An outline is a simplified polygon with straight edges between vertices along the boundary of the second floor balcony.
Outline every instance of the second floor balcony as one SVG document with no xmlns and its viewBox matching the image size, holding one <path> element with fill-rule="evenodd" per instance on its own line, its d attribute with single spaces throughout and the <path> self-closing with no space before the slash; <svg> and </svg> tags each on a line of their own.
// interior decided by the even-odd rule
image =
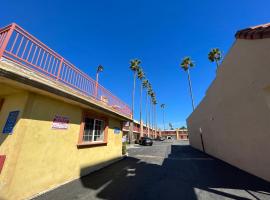
<svg viewBox="0 0 270 200">
<path fill-rule="evenodd" d="M 6 63 L 0 67 L 8 71 L 16 74 L 20 74 L 24 78 L 31 79 L 59 90 L 72 93 L 73 95 L 78 96 L 98 107 L 108 110 L 130 119 L 133 117 L 129 106 L 122 101 L 105 88 L 99 84 L 89 76 L 83 72 L 66 59 L 47 46 L 16 24 L 13 23 L 4 28 L 0 29 L 0 61 Z"/>
</svg>

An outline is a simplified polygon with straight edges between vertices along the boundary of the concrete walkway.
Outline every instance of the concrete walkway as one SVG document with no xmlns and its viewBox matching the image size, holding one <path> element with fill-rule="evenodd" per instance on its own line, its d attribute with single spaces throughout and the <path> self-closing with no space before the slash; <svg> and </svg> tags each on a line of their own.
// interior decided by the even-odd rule
<svg viewBox="0 0 270 200">
<path fill-rule="evenodd" d="M 152 147 L 148 147 L 136 146 L 136 148 L 129 148 L 129 157 L 104 169 L 67 184 L 43 195 L 35 199 L 38 200 L 48 199 L 61 200 L 78 199 L 82 200 L 97 199 L 125 200 L 161 199 L 172 200 L 177 199 L 190 200 L 203 199 L 207 200 L 216 199 L 226 199 L 245 200 L 252 199 L 256 200 L 261 199 L 270 199 L 270 183 L 262 180 L 225 163 L 200 152 L 189 146 L 187 142 L 164 141 L 166 142 L 155 142 Z"/>
</svg>

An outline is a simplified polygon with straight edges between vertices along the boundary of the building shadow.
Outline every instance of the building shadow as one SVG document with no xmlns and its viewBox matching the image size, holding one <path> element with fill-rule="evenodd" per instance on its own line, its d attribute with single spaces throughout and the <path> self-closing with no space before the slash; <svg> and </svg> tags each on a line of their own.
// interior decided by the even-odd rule
<svg viewBox="0 0 270 200">
<path fill-rule="evenodd" d="M 231 199 L 238 200 L 261 199 L 270 199 L 270 183 L 247 173 L 230 165 L 201 152 L 188 145 L 172 145 L 170 154 L 164 160 L 161 164 L 153 164 L 151 160 L 145 160 L 134 157 L 128 157 L 93 173 L 86 175 L 94 166 L 85 167 L 81 169 L 81 178 L 49 192 L 41 196 L 36 198 L 37 200 L 46 199 L 52 199 L 56 200 L 67 199 L 96 199 L 119 200 L 133 200 L 142 199 L 159 200 L 163 199 L 167 200 L 172 199 L 195 200 L 200 199 Z M 106 165 L 106 163 L 100 163 L 99 165 Z"/>
<path fill-rule="evenodd" d="M 252 198 L 259 199 L 258 194 L 266 195 L 270 200 L 270 183 L 249 174 L 228 164 L 209 156 L 195 149 L 188 145 L 185 146 L 171 145 L 171 152 L 168 157 L 163 161 L 162 165 L 147 163 L 137 158 L 130 157 L 123 160 L 102 170 L 96 172 L 90 175 L 82 177 L 80 180 L 84 188 L 94 190 L 97 198 L 113 200 L 126 199 L 130 200 L 135 199 L 179 199 L 192 200 L 198 199 L 198 195 L 195 190 L 200 190 L 201 194 L 206 199 L 212 195 L 217 195 L 223 198 L 229 198 L 239 200 L 246 200 Z M 244 197 L 241 192 L 228 192 L 227 189 L 237 191 L 246 191 Z M 84 168 L 80 170 L 83 174 L 87 168 Z"/>
<path fill-rule="evenodd" d="M 3 142 L 4 144 L 4 142 L 8 136 L 8 134 L 5 134 L 1 133 L 0 140 L 0 146 L 1 146 Z"/>
</svg>

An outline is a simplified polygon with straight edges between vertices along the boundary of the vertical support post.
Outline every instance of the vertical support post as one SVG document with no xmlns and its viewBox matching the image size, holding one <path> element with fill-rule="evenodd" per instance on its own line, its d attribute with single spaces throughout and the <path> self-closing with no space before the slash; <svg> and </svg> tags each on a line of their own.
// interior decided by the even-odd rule
<svg viewBox="0 0 270 200">
<path fill-rule="evenodd" d="M 200 134 L 201 144 L 203 152 L 205 152 L 205 148 L 203 138 L 202 132 L 203 133 L 201 126 L 199 129 Z"/>
<path fill-rule="evenodd" d="M 4 41 L 0 49 L 0 58 L 2 57 L 7 46 L 9 41 L 12 34 L 15 29 L 15 25 L 16 27 L 15 23 L 12 23 L 9 30 L 8 31 L 8 32 L 5 39 L 4 40 Z"/>
<path fill-rule="evenodd" d="M 130 124 L 129 139 L 129 143 L 130 145 L 133 141 L 133 137 L 134 125 L 133 116 L 132 118 L 132 123 L 131 121 L 129 122 Z"/>
<path fill-rule="evenodd" d="M 200 133 L 201 143 L 203 152 L 205 152 L 204 141 L 203 142 L 203 137 L 202 133 Z"/>
<path fill-rule="evenodd" d="M 63 63 L 63 59 L 64 60 L 62 57 L 60 63 L 57 74 L 57 80 L 59 80 L 60 75 Z"/>
</svg>

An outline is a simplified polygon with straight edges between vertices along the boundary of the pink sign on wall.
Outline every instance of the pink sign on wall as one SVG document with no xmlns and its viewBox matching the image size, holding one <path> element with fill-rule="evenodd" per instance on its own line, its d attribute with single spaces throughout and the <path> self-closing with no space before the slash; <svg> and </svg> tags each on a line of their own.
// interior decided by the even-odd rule
<svg viewBox="0 0 270 200">
<path fill-rule="evenodd" d="M 67 117 L 56 115 L 53 120 L 52 127 L 52 129 L 68 129 L 69 119 L 68 117 Z"/>
</svg>

